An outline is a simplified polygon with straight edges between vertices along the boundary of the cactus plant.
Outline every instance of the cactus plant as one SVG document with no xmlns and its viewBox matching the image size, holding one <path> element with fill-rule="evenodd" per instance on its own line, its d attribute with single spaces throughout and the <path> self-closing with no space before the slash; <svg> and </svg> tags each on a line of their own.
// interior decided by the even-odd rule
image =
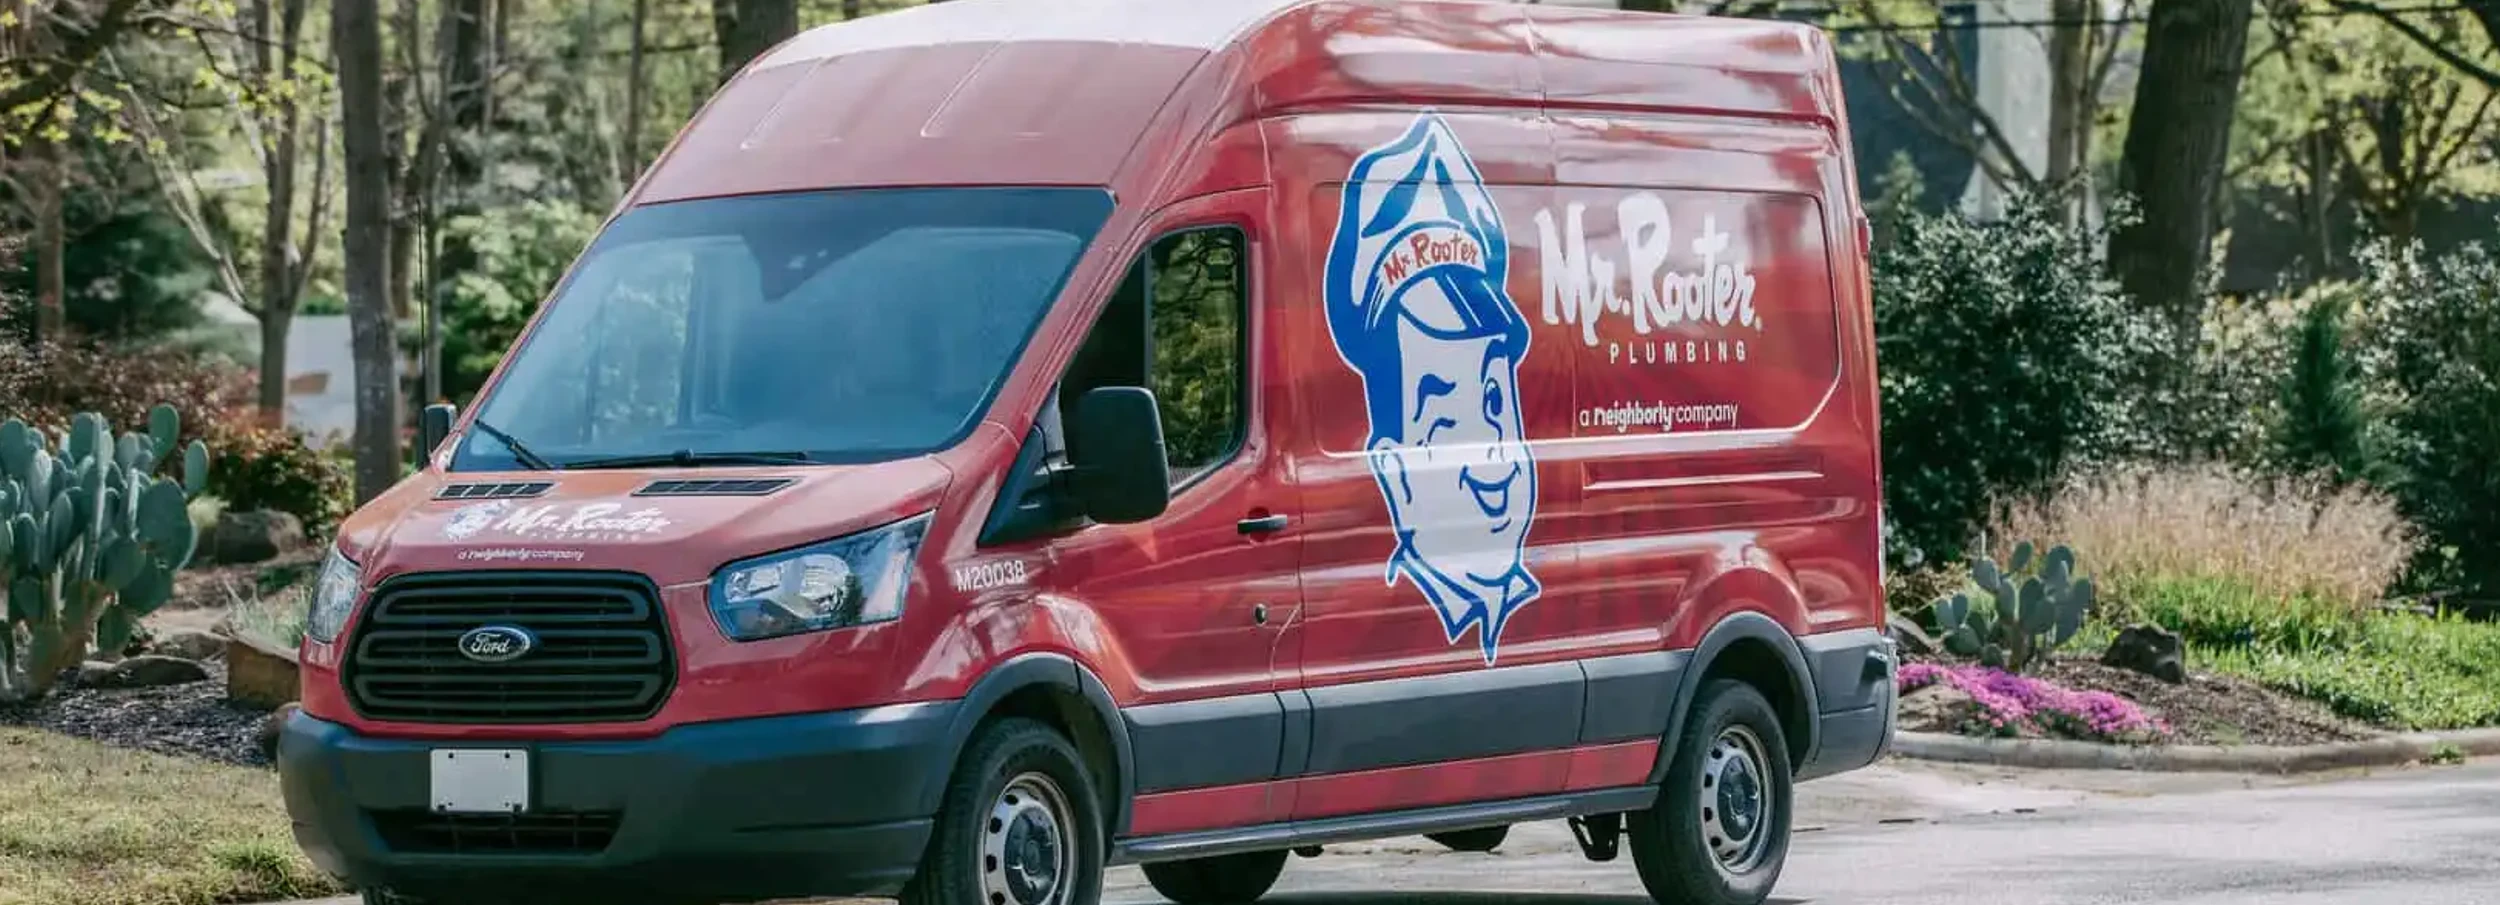
<svg viewBox="0 0 2500 905">
<path fill-rule="evenodd" d="M 196 439 L 182 453 L 179 481 L 157 477 L 158 467 L 177 452 L 179 418 L 170 406 L 153 410 L 146 432 L 116 435 L 102 415 L 78 414 L 56 450 L 52 438 L 14 418 L 0 423 L 0 552 L 0 588 L 6 589 L 5 620 L 0 620 L 0 700 L 45 694 L 60 674 L 95 650 L 120 651 L 143 619 L 171 598 L 174 574 L 190 561 L 199 538 L 187 512 L 188 497 L 204 484 L 209 463 L 207 448 Z"/>
<path fill-rule="evenodd" d="M 2018 544 L 2004 567 L 1985 557 L 1973 557 L 1972 580 L 1989 598 L 1978 602 L 1963 592 L 1938 600 L 1933 607 L 1939 633 L 1947 650 L 1958 655 L 1977 658 L 1985 665 L 2022 673 L 2044 656 L 2070 641 L 2080 630 L 2095 597 L 2091 579 L 2075 574 L 2076 560 L 2072 550 L 2062 544 L 2035 556 L 2036 546 L 2028 541 Z"/>
</svg>

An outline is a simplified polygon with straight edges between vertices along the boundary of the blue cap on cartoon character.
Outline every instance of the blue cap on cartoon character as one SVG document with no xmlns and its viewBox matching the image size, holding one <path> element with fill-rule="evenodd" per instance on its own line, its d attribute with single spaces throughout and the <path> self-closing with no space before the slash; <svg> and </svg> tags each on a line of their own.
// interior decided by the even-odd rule
<svg viewBox="0 0 2500 905">
<path fill-rule="evenodd" d="M 1474 164 L 1442 117 L 1426 112 L 1401 136 L 1360 156 L 1345 183 L 1341 214 L 1329 255 L 1325 284 L 1327 315 L 1336 348 L 1364 383 L 1371 461 L 1397 535 L 1386 580 L 1412 580 L 1439 614 L 1451 643 L 1474 627 L 1488 665 L 1496 659 L 1503 626 L 1542 589 L 1524 563 L 1524 542 L 1537 508 L 1537 481 L 1520 411 L 1519 368 L 1530 347 L 1530 327 L 1506 289 L 1508 243 L 1499 213 Z"/>
</svg>

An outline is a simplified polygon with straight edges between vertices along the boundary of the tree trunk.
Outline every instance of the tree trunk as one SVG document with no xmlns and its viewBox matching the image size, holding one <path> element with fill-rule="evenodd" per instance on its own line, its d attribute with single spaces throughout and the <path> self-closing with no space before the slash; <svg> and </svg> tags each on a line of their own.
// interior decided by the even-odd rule
<svg viewBox="0 0 2500 905">
<path fill-rule="evenodd" d="M 274 425 L 283 419 L 285 380 L 285 327 L 290 324 L 297 303 L 298 271 L 307 266 L 293 241 L 300 113 L 292 92 L 281 91 L 278 98 L 270 149 L 264 167 L 267 204 L 260 262 L 262 339 L 258 407 L 263 418 Z M 265 85 L 290 79 L 298 56 L 306 0 L 284 0 L 276 43 L 277 61 L 272 65 L 267 44 L 261 44 L 257 55 Z"/>
<path fill-rule="evenodd" d="M 446 147 L 445 188 L 451 196 L 450 205 L 455 211 L 467 208 L 483 168 L 479 146 L 483 143 L 489 85 L 487 72 L 489 44 L 487 0 L 450 0 L 443 13 L 450 18 L 448 46 L 444 50 L 444 111 L 451 124 Z"/>
<path fill-rule="evenodd" d="M 863 13 L 862 6 L 862 0 L 843 0 L 841 9 L 844 21 L 855 20 L 861 17 Z"/>
<path fill-rule="evenodd" d="M 2120 284 L 2140 303 L 2171 319 L 2175 341 L 2183 350 L 2195 341 L 2202 313 L 2200 279 L 2208 262 L 2210 232 L 2215 221 L 2252 11 L 2252 0 L 2152 0 L 2141 67 L 2121 164 L 2120 190 L 2135 199 L 2140 217 L 2111 237 L 2110 261 Z"/>
<path fill-rule="evenodd" d="M 346 281 L 354 363 L 356 412 L 354 438 L 356 496 L 359 504 L 375 498 L 398 480 L 402 465 L 399 453 L 397 356 L 394 327 L 389 308 L 387 265 L 390 206 L 381 79 L 382 55 L 377 0 L 337 0 L 332 17 L 344 130 L 348 203 L 344 243 Z"/>
<path fill-rule="evenodd" d="M 293 309 L 263 312 L 260 316 L 259 394 L 261 399 L 260 412 L 264 424 L 275 426 L 285 424 L 284 406 L 287 381 L 286 371 L 289 362 L 287 341 L 295 314 Z"/>
<path fill-rule="evenodd" d="M 62 149 L 58 144 L 38 140 L 27 156 L 32 164 L 34 214 L 36 218 L 35 241 L 37 292 L 37 337 L 44 342 L 66 339 L 65 296 L 65 273 L 66 233 L 65 220 L 66 170 Z"/>
<path fill-rule="evenodd" d="M 648 82 L 646 59 L 648 17 L 650 0 L 634 0 L 632 12 L 629 65 L 623 147 L 624 166 L 623 181 L 630 185 L 638 176 L 644 165 L 640 142 L 642 137 Z"/>
<path fill-rule="evenodd" d="M 2048 145 L 2045 180 L 2049 186 L 2067 189 L 2083 171 L 2095 100 L 2091 77 L 2092 70 L 2090 48 L 2092 5 L 2086 0 L 2055 0 L 2050 49 L 2051 81 Z M 2076 222 L 2082 203 L 2079 195 L 2063 206 L 2069 224 Z"/>
<path fill-rule="evenodd" d="M 798 33 L 797 0 L 712 0 L 720 63 L 719 83 L 725 84 L 756 57 Z"/>
</svg>

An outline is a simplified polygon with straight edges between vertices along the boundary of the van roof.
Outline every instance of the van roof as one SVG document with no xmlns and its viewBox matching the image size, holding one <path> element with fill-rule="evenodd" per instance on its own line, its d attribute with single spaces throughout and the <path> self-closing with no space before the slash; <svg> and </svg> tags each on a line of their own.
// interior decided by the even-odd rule
<svg viewBox="0 0 2500 905">
<path fill-rule="evenodd" d="M 1240 122 L 1296 112 L 1375 104 L 1537 108 L 1632 114 L 1722 115 L 1840 123 L 1840 96 L 1827 39 L 1810 25 L 1760 20 L 1679 16 L 1469 0 L 952 0 L 809 30 L 755 61 L 703 109 L 635 194 L 637 203 L 756 192 L 866 186 L 963 184 L 1116 185 L 1137 148 L 1157 129 L 1179 144 L 1203 141 Z"/>
</svg>

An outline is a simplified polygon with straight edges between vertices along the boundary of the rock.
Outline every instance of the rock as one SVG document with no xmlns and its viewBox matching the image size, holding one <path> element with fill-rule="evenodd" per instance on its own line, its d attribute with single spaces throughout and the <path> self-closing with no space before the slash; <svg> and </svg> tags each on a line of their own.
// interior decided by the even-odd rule
<svg viewBox="0 0 2500 905">
<path fill-rule="evenodd" d="M 256 743 L 263 757 L 274 762 L 276 758 L 278 745 L 284 725 L 289 717 L 301 708 L 299 704 L 288 703 L 269 714 L 261 723 L 257 732 Z"/>
<path fill-rule="evenodd" d="M 209 533 L 202 552 L 208 561 L 223 564 L 243 564 L 264 562 L 303 548 L 306 542 L 305 533 L 300 520 L 288 513 L 265 510 L 221 513 Z"/>
<path fill-rule="evenodd" d="M 190 660 L 159 655 L 144 655 L 113 663 L 91 661 L 81 666 L 79 673 L 79 684 L 86 687 L 99 688 L 142 688 L 185 684 L 209 679 L 209 673 L 200 663 Z"/>
<path fill-rule="evenodd" d="M 2105 665 L 2144 674 L 2172 684 L 2184 683 L 2187 678 L 2183 660 L 2183 644 L 2179 636 L 2154 625 L 2140 624 L 2125 628 L 2110 645 L 2100 660 Z"/>
<path fill-rule="evenodd" d="M 1938 652 L 1939 646 L 1936 640 L 1928 634 L 1910 617 L 1897 613 L 1888 613 L 1888 628 L 1892 637 L 1899 643 L 1902 654 L 1918 656 L 1928 656 Z"/>
<path fill-rule="evenodd" d="M 221 659 L 226 655 L 228 643 L 225 639 L 209 632 L 193 631 L 177 631 L 158 639 L 148 646 L 146 652 L 189 660 L 205 662 Z"/>
<path fill-rule="evenodd" d="M 260 709 L 274 709 L 299 699 L 300 671 L 294 652 L 256 642 L 248 634 L 237 638 L 228 645 L 227 699 L 233 703 Z"/>
<path fill-rule="evenodd" d="M 1971 697 L 1960 689 L 1940 681 L 1902 697 L 1898 702 L 1896 721 L 1900 730 L 1923 732 L 1951 732 L 1964 720 L 1975 705 Z"/>
</svg>

